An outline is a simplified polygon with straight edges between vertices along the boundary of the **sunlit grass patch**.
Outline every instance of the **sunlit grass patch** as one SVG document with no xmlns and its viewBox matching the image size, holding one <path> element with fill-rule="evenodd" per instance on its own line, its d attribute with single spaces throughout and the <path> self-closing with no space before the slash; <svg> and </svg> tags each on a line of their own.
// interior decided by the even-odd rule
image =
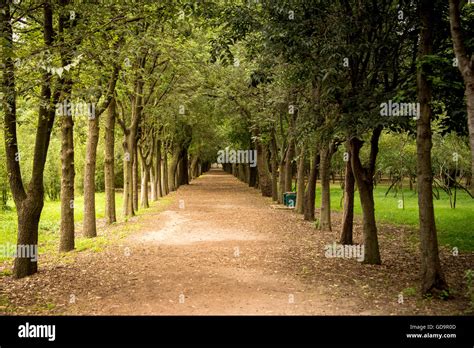
<svg viewBox="0 0 474 348">
<path fill-rule="evenodd" d="M 441 191 L 439 200 L 434 199 L 435 217 L 439 240 L 440 244 L 452 248 L 456 247 L 461 251 L 474 251 L 474 212 L 474 200 L 464 192 L 458 192 L 457 203 L 455 210 L 451 208 L 448 195 Z M 419 228 L 418 203 L 418 196 L 414 191 L 410 191 L 408 188 L 404 189 L 404 205 L 400 201 L 402 198 L 400 190 L 396 196 L 392 191 L 385 197 L 388 185 L 379 185 L 374 189 L 375 209 L 375 213 L 377 222 L 387 223 L 402 226 L 408 226 L 415 229 Z M 331 184 L 331 209 L 338 211 L 342 211 L 342 190 L 339 184 Z M 356 190 L 354 208 L 357 215 L 361 216 L 362 214 L 358 192 Z M 319 182 L 318 183 L 316 201 L 316 207 L 320 207 L 321 192 Z M 417 242 L 417 234 L 414 234 L 409 241 Z"/>
</svg>

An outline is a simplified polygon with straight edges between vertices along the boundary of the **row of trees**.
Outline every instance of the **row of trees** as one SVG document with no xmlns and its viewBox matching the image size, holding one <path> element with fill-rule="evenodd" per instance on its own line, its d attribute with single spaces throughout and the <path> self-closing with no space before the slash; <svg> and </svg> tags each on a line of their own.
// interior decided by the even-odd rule
<svg viewBox="0 0 474 348">
<path fill-rule="evenodd" d="M 38 224 L 44 200 L 44 173 L 49 167 L 61 170 L 61 251 L 74 249 L 74 191 L 80 185 L 85 197 L 83 235 L 96 237 L 95 179 L 103 173 L 107 223 L 116 221 L 115 190 L 123 182 L 123 216 L 132 216 L 137 209 L 179 187 L 209 168 L 218 150 L 228 145 L 257 151 L 257 167 L 241 164 L 226 168 L 266 196 L 281 203 L 283 192 L 291 191 L 296 176 L 298 188 L 296 211 L 310 221 L 315 219 L 315 189 L 318 176 L 322 184 L 320 228 L 331 229 L 330 180 L 334 155 L 342 154 L 344 165 L 344 217 L 340 243 L 352 244 L 354 191 L 357 185 L 363 212 L 363 229 L 366 264 L 381 264 L 373 192 L 381 133 L 416 137 L 416 180 L 419 199 L 423 293 L 447 290 L 439 259 L 432 201 L 433 169 L 431 161 L 432 133 L 469 137 L 473 149 L 472 102 L 472 43 L 462 30 L 473 30 L 473 7 L 451 0 L 449 8 L 443 1 L 384 0 L 370 3 L 350 0 L 235 1 L 196 2 L 178 1 L 89 4 L 46 0 L 39 4 L 5 1 L 0 3 L 0 18 L 5 152 L 10 189 L 18 213 L 18 244 L 38 244 Z M 414 118 L 381 116 L 380 104 L 390 102 L 420 102 L 420 114 Z M 79 100 L 88 103 L 85 119 L 58 114 L 57 107 Z M 19 278 L 36 272 L 37 264 L 29 259 L 16 258 L 13 274 Z M 26 139 L 35 144 L 28 156 L 23 156 L 18 146 Z M 51 153 L 50 148 L 60 148 L 60 168 Z M 76 177 L 77 163 L 84 164 L 80 184 Z M 98 166 L 98 149 L 103 152 L 103 169 Z M 79 148 L 84 160 L 76 158 Z"/>
<path fill-rule="evenodd" d="M 1 1 L 0 15 L 2 74 L 2 106 L 6 164 L 5 168 L 18 217 L 17 245 L 38 245 L 38 225 L 45 197 L 44 175 L 60 169 L 60 198 L 61 202 L 60 251 L 66 252 L 75 249 L 74 203 L 76 186 L 81 186 L 84 196 L 83 235 L 91 238 L 97 235 L 95 198 L 97 173 L 102 172 L 106 197 L 106 221 L 111 224 L 117 220 L 115 201 L 116 182 L 123 182 L 123 215 L 130 218 L 139 207 L 139 192 L 141 207 L 148 207 L 150 200 L 156 200 L 208 169 L 216 146 L 213 142 L 205 142 L 206 137 L 217 140 L 208 128 L 219 114 L 204 118 L 211 104 L 202 105 L 202 93 L 196 93 L 205 83 L 210 63 L 199 47 L 208 43 L 206 29 L 198 30 L 204 20 L 198 16 L 191 17 L 196 11 L 193 4 L 173 1 L 137 4 L 129 3 L 85 4 L 64 0 L 56 2 L 46 0 L 40 3 Z M 37 272 L 37 262 L 28 258 L 16 257 L 13 276 L 20 278 Z M 97 169 L 98 144 L 103 130 L 103 168 Z M 47 158 L 52 143 L 60 152 L 60 159 L 54 153 Z M 55 199 L 54 182 L 47 193 Z M 82 171 L 80 185 L 76 179 L 77 169 Z M 84 159 L 77 160 L 77 149 Z M 84 164 L 79 169 L 76 162 Z"/>
<path fill-rule="evenodd" d="M 407 136 L 416 139 L 416 148 L 409 161 L 415 166 L 406 171 L 411 181 L 417 184 L 420 221 L 421 275 L 423 294 L 448 290 L 440 263 L 433 205 L 433 187 L 432 138 L 434 132 L 439 144 L 441 137 L 472 138 L 474 131 L 472 124 L 472 42 L 467 34 L 473 32 L 473 6 L 455 0 L 448 4 L 440 1 L 410 1 L 388 0 L 374 2 L 342 1 L 263 1 L 261 5 L 233 6 L 226 11 L 227 24 L 213 46 L 215 55 L 224 61 L 233 61 L 244 51 L 246 59 L 253 64 L 248 88 L 235 95 L 236 108 L 240 113 L 248 133 L 240 139 L 240 146 L 254 145 L 259 155 L 256 183 L 251 169 L 242 164 L 225 167 L 251 186 L 258 186 L 264 195 L 281 202 L 283 192 L 292 190 L 293 176 L 297 178 L 297 194 L 296 212 L 303 214 L 306 220 L 314 220 L 315 189 L 317 177 L 321 180 L 321 209 L 319 220 L 321 229 L 331 229 L 330 184 L 331 163 L 335 153 L 342 153 L 344 161 L 344 211 L 340 242 L 352 245 L 354 192 L 357 185 L 363 213 L 363 242 L 365 246 L 365 264 L 381 264 L 373 191 L 377 173 L 380 137 L 383 132 L 394 134 L 401 141 Z M 380 112 L 382 104 L 390 101 L 405 103 L 419 102 L 420 113 L 414 117 L 387 117 Z M 472 187 L 472 162 L 468 156 L 461 159 L 469 164 L 466 183 Z M 457 179 L 459 172 L 444 171 L 439 177 Z M 403 180 L 403 173 L 392 172 Z M 402 144 L 391 150 L 398 153 Z M 471 142 L 471 157 L 474 152 L 474 147 Z M 234 50 L 228 48 L 232 42 Z"/>
</svg>

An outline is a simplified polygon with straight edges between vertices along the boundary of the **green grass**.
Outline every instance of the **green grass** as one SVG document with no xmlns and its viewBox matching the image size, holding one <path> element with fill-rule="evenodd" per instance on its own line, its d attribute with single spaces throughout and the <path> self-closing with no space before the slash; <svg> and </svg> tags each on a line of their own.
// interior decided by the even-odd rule
<svg viewBox="0 0 474 348">
<path fill-rule="evenodd" d="M 38 246 L 40 255 L 47 254 L 58 254 L 60 219 L 60 201 L 46 201 L 41 216 L 39 226 Z M 0 210 L 0 247 L 6 245 L 13 245 L 16 243 L 17 231 L 17 218 L 15 209 L 10 208 L 6 210 Z M 110 243 L 110 238 L 103 236 L 99 236 L 95 238 L 75 237 L 75 252 L 80 252 L 86 250 L 97 252 L 102 251 L 107 244 Z M 100 219 L 105 217 L 105 193 L 96 193 L 96 218 Z M 84 202 L 82 195 L 75 198 L 75 223 L 82 223 Z M 116 204 L 117 220 L 123 221 L 122 211 L 123 195 L 120 193 L 116 193 Z M 136 230 L 133 224 L 125 224 L 116 235 L 119 239 L 125 237 L 127 234 Z M 168 196 L 160 198 L 160 206 L 158 211 L 163 210 L 168 204 L 172 202 L 172 198 Z M 70 253 L 60 255 L 63 262 L 73 262 Z M 2 254 L 0 249 L 0 262 L 13 259 L 11 257 Z M 137 217 L 146 213 L 146 209 L 139 209 L 136 213 Z M 0 276 L 10 275 L 9 271 L 5 271 Z M 151 206 L 155 203 L 150 202 Z"/>
<path fill-rule="evenodd" d="M 440 192 L 440 199 L 434 201 L 436 225 L 440 244 L 450 247 L 456 247 L 461 251 L 474 251 L 474 199 L 470 198 L 467 193 L 458 191 L 456 209 L 451 209 L 448 196 L 445 192 Z M 375 213 L 377 222 L 381 222 L 418 228 L 418 203 L 416 194 L 408 189 L 404 189 L 404 209 L 399 207 L 399 200 L 401 200 L 401 191 L 395 196 L 392 190 L 385 198 L 385 194 L 388 188 L 386 185 L 379 185 L 374 189 L 375 209 Z M 342 191 L 339 184 L 333 184 L 331 187 L 331 210 L 342 211 Z M 355 201 L 355 214 L 362 215 L 358 193 L 356 190 Z M 316 206 L 319 207 L 321 195 L 320 187 L 318 182 L 316 201 Z"/>
<path fill-rule="evenodd" d="M 53 252 L 57 252 L 59 240 L 60 214 L 60 201 L 46 201 L 41 216 L 39 226 L 39 253 L 41 254 Z M 16 243 L 17 225 L 16 209 L 0 210 L 0 245 L 12 245 Z M 102 236 L 92 239 L 88 238 L 76 237 L 76 251 L 82 251 L 87 249 L 93 251 L 101 251 L 107 243 L 107 239 Z M 105 193 L 96 193 L 96 209 L 97 219 L 105 218 Z M 82 222 L 83 218 L 83 208 L 84 204 L 83 195 L 75 198 L 75 223 Z M 116 193 L 116 202 L 117 218 L 121 220 L 122 194 Z M 12 258 L 0 254 L 0 262 Z"/>
<path fill-rule="evenodd" d="M 408 296 L 415 296 L 417 295 L 417 291 L 416 289 L 412 287 L 409 287 L 402 290 L 403 295 Z"/>
</svg>

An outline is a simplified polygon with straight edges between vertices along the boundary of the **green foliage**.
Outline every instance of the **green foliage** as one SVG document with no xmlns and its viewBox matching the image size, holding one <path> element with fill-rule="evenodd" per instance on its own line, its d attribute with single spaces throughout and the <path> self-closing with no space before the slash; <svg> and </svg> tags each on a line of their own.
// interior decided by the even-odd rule
<svg viewBox="0 0 474 348">
<path fill-rule="evenodd" d="M 290 1 L 165 1 L 71 2 L 64 6 L 53 1 L 54 27 L 58 27 L 59 17 L 74 12 L 65 31 L 57 31 L 54 49 L 46 51 L 42 34 L 42 8 L 24 0 L 12 7 L 23 18 L 14 21 L 16 66 L 19 161 L 26 188 L 31 178 L 38 113 L 41 105 L 41 78 L 44 71 L 52 72 L 51 85 L 54 91 L 65 76 L 73 81 L 70 100 L 98 105 L 103 102 L 112 71 L 120 70 L 114 92 L 119 116 L 115 132 L 115 184 L 123 188 L 124 139 L 134 118 L 140 114 L 136 137 L 141 145 L 148 134 L 162 142 L 169 159 L 176 148 L 188 149 L 189 158 L 211 163 L 215 161 L 217 152 L 223 148 L 254 149 L 257 145 L 271 155 L 267 164 L 281 164 L 293 144 L 297 150 L 290 161 L 294 162 L 302 147 L 311 153 L 333 141 L 338 145 L 353 137 L 368 141 L 374 128 L 384 126 L 377 163 L 375 197 L 377 221 L 417 227 L 419 216 L 415 190 L 416 167 L 415 120 L 407 117 L 385 117 L 380 114 L 380 104 L 389 101 L 416 102 L 416 72 L 419 67 L 426 71 L 433 90 L 433 145 L 432 162 L 435 179 L 436 219 L 441 244 L 474 251 L 472 233 L 469 229 L 474 201 L 461 187 L 470 175 L 470 155 L 466 135 L 466 118 L 463 85 L 459 72 L 452 62 L 453 55 L 446 2 L 434 1 L 435 42 L 433 55 L 417 60 L 419 28 L 418 2 L 397 0 L 367 1 L 294 0 Z M 47 199 L 40 221 L 40 247 L 47 249 L 56 245 L 60 218 L 61 150 L 60 117 L 56 117 L 44 173 L 44 186 Z M 75 206 L 76 221 L 82 221 L 83 207 L 82 198 L 87 139 L 90 135 L 88 115 L 78 115 L 74 120 L 74 157 L 76 201 Z M 16 227 L 8 185 L 5 152 L 3 147 L 0 154 L 0 221 L 4 230 L 0 242 L 14 242 Z M 97 219 L 103 217 L 104 201 L 104 116 L 99 116 L 100 131 L 95 171 Z M 345 146 L 340 146 L 333 158 L 332 172 L 343 174 Z M 78 250 L 89 249 L 101 250 L 104 240 L 78 240 Z M 469 30 L 474 28 L 473 6 L 463 9 L 463 26 Z M 331 190 L 332 208 L 340 209 L 342 192 L 339 185 Z M 454 210 L 451 178 L 460 188 Z M 61 56 L 65 49 L 75 63 L 64 66 Z M 360 151 L 363 165 L 369 160 L 368 145 Z M 474 38 L 467 37 L 466 44 L 471 53 L 474 46 Z M 356 213 L 360 214 L 360 204 L 356 198 Z M 118 194 L 117 207 L 122 205 Z M 401 197 L 404 209 L 399 209 Z"/>
</svg>

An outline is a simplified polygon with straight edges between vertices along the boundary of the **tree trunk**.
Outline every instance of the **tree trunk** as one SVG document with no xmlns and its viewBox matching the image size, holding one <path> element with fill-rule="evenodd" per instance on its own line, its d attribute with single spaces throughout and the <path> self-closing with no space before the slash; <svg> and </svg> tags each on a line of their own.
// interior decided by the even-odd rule
<svg viewBox="0 0 474 348">
<path fill-rule="evenodd" d="M 345 168 L 344 187 L 344 204 L 343 211 L 342 228 L 340 240 L 340 243 L 344 245 L 349 245 L 353 244 L 353 226 L 354 204 L 355 179 L 352 171 L 351 162 L 350 158 L 348 158 Z M 347 146 L 347 150 L 349 150 L 349 143 Z"/>
<path fill-rule="evenodd" d="M 250 165 L 248 164 L 244 164 L 242 167 L 244 177 L 244 181 L 247 185 L 249 182 L 249 171 Z"/>
<path fill-rule="evenodd" d="M 239 172 L 240 180 L 245 183 L 248 183 L 247 176 L 247 172 L 248 164 L 240 164 L 239 167 Z"/>
<path fill-rule="evenodd" d="M 363 228 L 365 257 L 363 262 L 369 264 L 381 264 L 375 216 L 375 209 L 373 193 L 373 177 L 375 169 L 375 162 L 378 151 L 378 141 L 381 133 L 382 127 L 377 127 L 373 132 L 371 143 L 370 161 L 368 169 L 363 167 L 360 160 L 359 155 L 363 142 L 356 138 L 351 139 L 350 143 L 351 151 L 351 164 L 358 189 L 363 213 Z"/>
<path fill-rule="evenodd" d="M 471 174 L 470 186 L 471 192 L 474 196 L 474 74 L 473 72 L 469 83 L 466 82 L 466 89 L 465 91 L 467 107 L 468 126 L 469 132 L 469 139 L 471 151 Z"/>
<path fill-rule="evenodd" d="M 149 178 L 150 168 L 145 164 L 146 160 L 142 156 L 141 161 L 141 193 L 140 198 L 141 208 L 149 208 L 148 191 Z"/>
<path fill-rule="evenodd" d="M 253 187 L 256 188 L 257 184 L 257 167 L 249 167 L 249 187 Z"/>
<path fill-rule="evenodd" d="M 162 182 L 161 168 L 162 164 L 161 151 L 162 144 L 161 140 L 157 140 L 156 144 L 157 144 L 156 150 L 155 165 L 155 178 L 156 182 L 155 184 L 157 192 L 158 197 L 163 197 Z"/>
<path fill-rule="evenodd" d="M 61 188 L 61 212 L 60 235 L 60 244 L 59 249 L 64 252 L 69 251 L 74 249 L 74 180 L 75 176 L 74 161 L 73 125 L 74 125 L 72 116 L 66 116 L 61 117 L 61 136 L 62 140 L 61 145 L 61 161 L 62 165 Z M 65 94 L 69 96 L 70 92 Z"/>
<path fill-rule="evenodd" d="M 138 188 L 139 176 L 138 172 L 139 164 L 137 140 L 136 138 L 132 138 L 131 141 L 133 142 L 132 153 L 132 186 L 133 210 L 136 211 L 138 210 Z"/>
<path fill-rule="evenodd" d="M 268 167 L 267 154 L 267 150 L 266 146 L 257 141 L 256 147 L 257 149 L 257 166 L 258 170 L 259 186 L 263 197 L 272 197 L 272 183 L 269 172 Z"/>
<path fill-rule="evenodd" d="M 321 189 L 321 202 L 320 225 L 320 230 L 327 230 L 331 231 L 331 220 L 330 197 L 330 176 L 331 160 L 333 152 L 333 143 L 324 146 L 321 150 L 320 154 L 321 162 L 320 167 Z"/>
<path fill-rule="evenodd" d="M 127 130 L 124 137 L 123 146 L 124 153 L 123 164 L 123 213 L 124 217 L 130 217 L 134 215 L 133 203 L 132 194 L 132 157 L 131 143 L 130 139 L 131 135 L 130 131 Z"/>
<path fill-rule="evenodd" d="M 40 200 L 29 196 L 23 203 L 20 210 L 17 214 L 18 214 L 17 250 L 22 247 L 38 247 L 38 228 L 41 211 L 43 207 L 43 197 L 39 196 Z M 21 278 L 33 274 L 37 272 L 37 259 L 23 255 L 23 258 L 19 255 L 15 258 L 14 267 L 14 278 Z"/>
<path fill-rule="evenodd" d="M 425 74 L 422 67 L 419 67 L 417 75 L 418 98 L 420 105 L 421 114 L 417 122 L 417 175 L 418 197 L 420 232 L 421 266 L 421 289 L 423 294 L 434 293 L 448 289 L 441 267 L 439 256 L 436 226 L 433 204 L 432 187 L 432 176 L 431 153 L 432 143 L 431 124 L 432 112 L 430 104 L 432 97 L 431 87 Z M 420 60 L 433 53 L 433 30 L 431 24 L 433 21 L 433 9 L 431 0 L 422 0 L 420 9 L 421 25 L 420 45 L 418 54 Z"/>
<path fill-rule="evenodd" d="M 294 140 L 290 139 L 288 147 L 288 151 L 286 153 L 286 157 L 285 161 L 284 192 L 292 192 L 293 187 L 292 186 L 293 172 L 293 168 L 292 163 L 295 151 L 295 147 Z"/>
<path fill-rule="evenodd" d="M 471 192 L 474 194 L 474 167 L 474 54 L 472 54 L 470 58 L 466 49 L 463 35 L 461 25 L 460 0 L 449 0 L 450 25 L 452 38 L 455 54 L 458 62 L 458 66 L 463 78 L 465 85 L 465 92 L 467 108 L 467 112 L 469 136 L 469 140 L 471 152 Z"/>
<path fill-rule="evenodd" d="M 365 256 L 364 263 L 373 264 L 381 264 L 380 254 L 379 249 L 376 223 L 375 219 L 373 193 L 373 185 L 365 182 L 360 183 L 358 182 L 359 193 L 363 214 L 363 228 L 365 252 Z M 358 173 L 355 175 L 356 179 L 359 175 Z"/>
<path fill-rule="evenodd" d="M 180 179 L 178 183 L 179 186 L 183 185 L 187 185 L 189 184 L 189 180 L 188 173 L 189 173 L 188 168 L 188 153 L 187 148 L 183 148 L 181 152 L 180 159 L 181 157 L 179 169 L 180 173 L 179 177 Z"/>
<path fill-rule="evenodd" d="M 305 149 L 303 145 L 299 154 L 299 161 L 297 171 L 297 185 L 296 208 L 296 212 L 300 214 L 304 214 L 304 202 L 305 182 L 305 170 L 306 172 L 305 163 L 306 159 L 305 158 Z"/>
<path fill-rule="evenodd" d="M 154 201 L 158 200 L 157 183 L 156 159 L 155 156 L 157 149 L 157 141 L 156 143 L 155 138 L 153 135 L 152 140 L 152 142 L 151 163 L 149 167 L 149 180 L 151 188 L 151 200 Z"/>
<path fill-rule="evenodd" d="M 62 116 L 61 123 L 61 161 L 62 165 L 61 188 L 61 214 L 60 235 L 59 250 L 64 252 L 69 251 L 74 249 L 74 235 L 75 231 L 74 220 L 74 182 L 75 178 L 74 157 L 74 136 L 73 138 L 74 123 L 72 114 L 68 113 Z M 73 81 L 71 75 L 67 74 L 62 80 L 63 84 L 63 89 L 60 102 L 70 105 L 70 98 L 72 91 Z M 72 48 L 61 39 L 63 47 L 60 49 L 61 63 L 64 67 L 72 61 Z M 59 17 L 59 31 L 60 35 L 64 35 L 66 27 L 70 26 L 68 17 L 62 12 Z M 68 1 L 61 1 L 61 7 L 67 6 Z"/>
<path fill-rule="evenodd" d="M 315 209 L 316 189 L 316 185 L 318 173 L 318 169 L 320 160 L 319 150 L 315 149 L 313 160 L 311 166 L 309 178 L 305 194 L 304 213 L 304 220 L 311 221 L 315 221 Z"/>
<path fill-rule="evenodd" d="M 149 174 L 151 190 L 151 195 L 150 199 L 155 202 L 158 198 L 156 180 L 156 176 L 155 165 L 153 165 L 150 167 Z"/>
<path fill-rule="evenodd" d="M 115 130 L 116 106 L 114 98 L 109 106 L 105 123 L 105 153 L 104 166 L 105 188 L 106 200 L 105 213 L 106 221 L 110 224 L 116 222 L 115 186 L 115 159 L 114 155 L 115 135 Z"/>
<path fill-rule="evenodd" d="M 285 163 L 284 159 L 282 159 L 279 164 L 279 168 L 278 187 L 278 203 L 281 204 L 283 203 L 283 197 L 285 182 Z"/>
<path fill-rule="evenodd" d="M 174 180 L 175 189 L 178 189 L 180 185 L 179 186 L 181 171 L 180 165 L 182 161 L 180 157 L 179 159 L 176 168 Z"/>
<path fill-rule="evenodd" d="M 271 167 L 272 189 L 272 200 L 276 202 L 278 201 L 278 150 L 275 136 L 275 132 L 273 128 L 272 130 L 271 137 Z"/>
<path fill-rule="evenodd" d="M 191 179 L 193 179 L 197 177 L 197 172 L 198 156 L 193 156 L 191 163 L 190 169 L 190 173 Z"/>
<path fill-rule="evenodd" d="M 200 171 L 201 165 L 201 160 L 202 159 L 198 158 L 194 169 L 193 176 L 195 178 L 199 177 L 201 175 Z M 246 181 L 246 183 L 248 179 L 247 177 Z"/>
<path fill-rule="evenodd" d="M 163 189 L 164 195 L 168 195 L 170 191 L 169 188 L 169 182 L 168 159 L 168 146 L 166 146 L 164 147 L 163 156 L 163 163 L 162 167 L 163 179 Z"/>
<path fill-rule="evenodd" d="M 172 157 L 168 172 L 168 183 L 169 189 L 170 191 L 174 191 L 177 189 L 176 184 L 176 180 L 177 168 L 179 160 L 181 150 L 179 146 L 175 145 L 174 149 L 173 150 Z"/>
<path fill-rule="evenodd" d="M 0 47 L 2 51 L 1 60 L 2 80 L 1 91 L 4 97 L 0 98 L 3 108 L 4 120 L 3 124 L 5 145 L 6 163 L 11 192 L 17 209 L 18 226 L 17 249 L 23 247 L 38 248 L 38 226 L 44 200 L 43 173 L 55 116 L 55 110 L 45 108 L 51 103 L 56 104 L 60 93 L 54 93 L 52 98 L 50 81 L 52 77 L 50 73 L 44 72 L 41 77 L 41 95 L 36 132 L 31 180 L 26 193 L 25 191 L 21 175 L 20 163 L 17 157 L 19 153 L 17 135 L 15 72 L 13 59 L 14 55 L 12 23 L 9 2 L 1 1 L 0 6 Z M 23 257 L 17 255 L 14 262 L 13 274 L 14 278 L 21 278 L 37 272 L 37 259 L 33 257 Z M 45 45 L 52 48 L 53 42 L 53 12 L 49 1 L 45 1 L 43 5 L 44 22 L 43 27 Z"/>
<path fill-rule="evenodd" d="M 95 204 L 95 178 L 96 166 L 97 148 L 99 137 L 99 121 L 97 117 L 88 119 L 88 134 L 86 148 L 85 168 L 84 177 L 84 206 L 83 229 L 83 235 L 86 237 L 96 237 L 97 235 L 96 227 Z"/>
</svg>

